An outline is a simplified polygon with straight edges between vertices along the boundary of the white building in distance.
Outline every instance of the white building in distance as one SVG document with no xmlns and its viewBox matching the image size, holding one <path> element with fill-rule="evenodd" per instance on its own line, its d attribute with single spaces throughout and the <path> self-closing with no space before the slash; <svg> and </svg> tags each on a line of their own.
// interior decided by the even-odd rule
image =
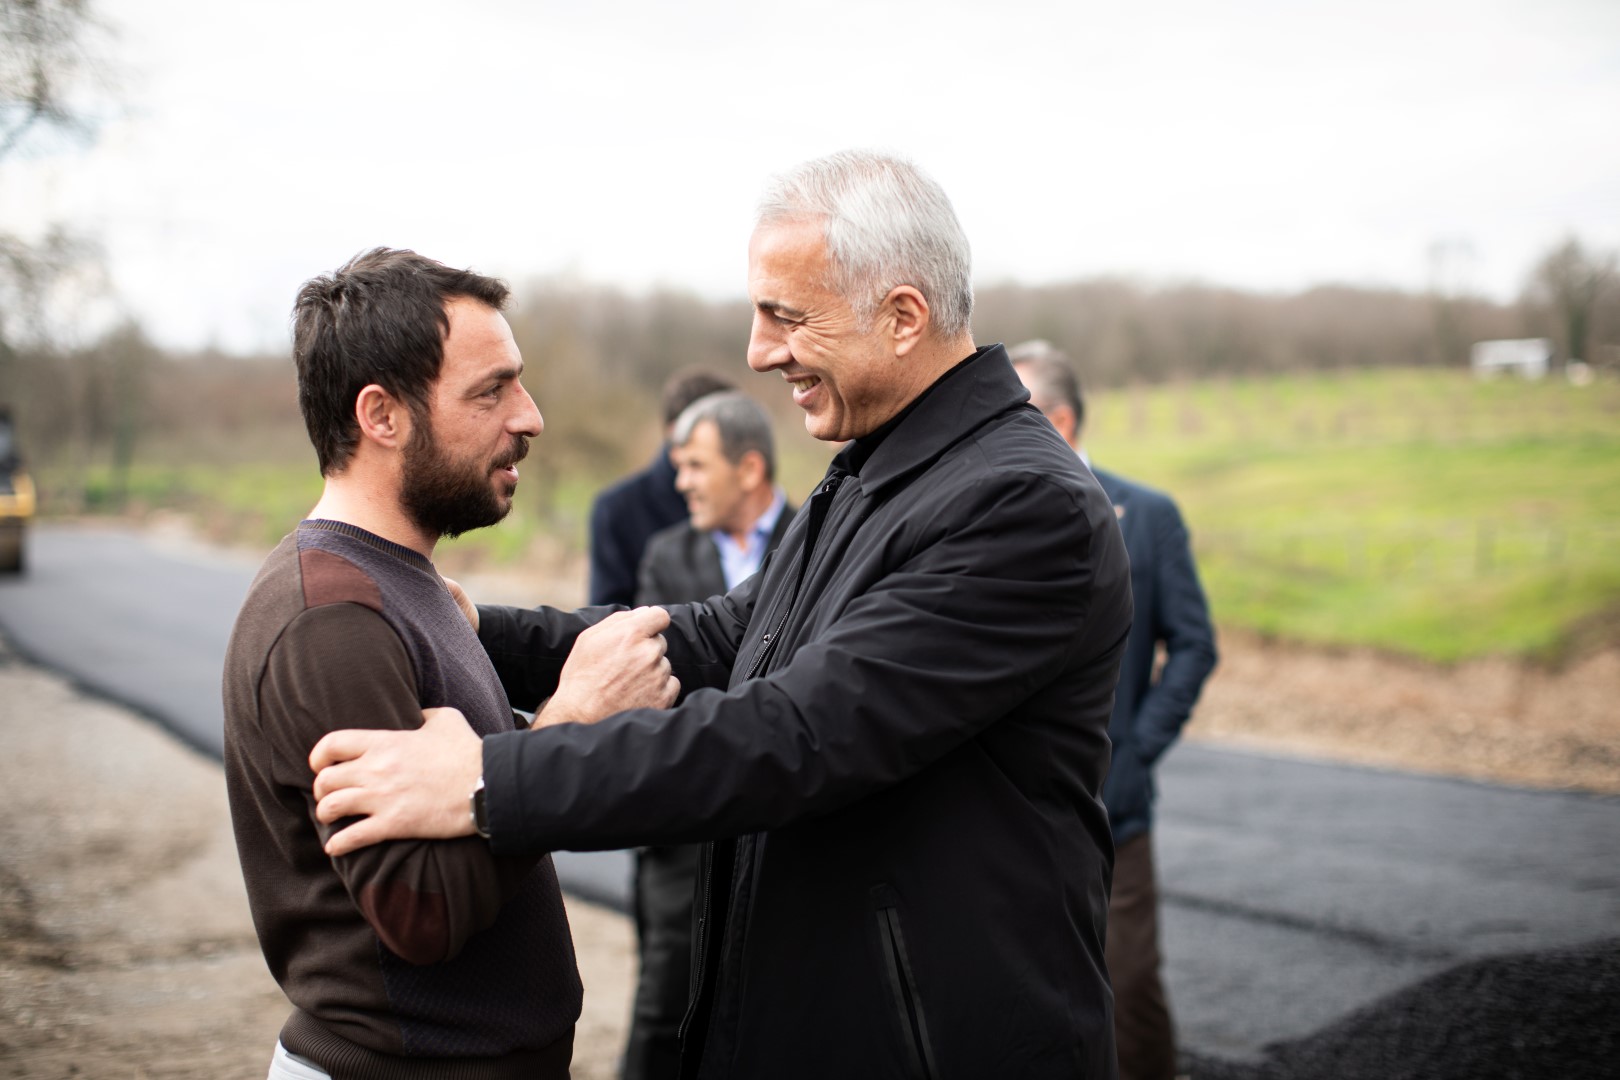
<svg viewBox="0 0 1620 1080">
<path fill-rule="evenodd" d="M 1471 350 L 1471 368 L 1478 378 L 1491 378 L 1503 373 L 1515 373 L 1526 379 L 1541 379 L 1547 374 L 1553 351 L 1553 343 L 1549 338 L 1530 339 L 1505 339 L 1481 341 L 1474 344 Z"/>
</svg>

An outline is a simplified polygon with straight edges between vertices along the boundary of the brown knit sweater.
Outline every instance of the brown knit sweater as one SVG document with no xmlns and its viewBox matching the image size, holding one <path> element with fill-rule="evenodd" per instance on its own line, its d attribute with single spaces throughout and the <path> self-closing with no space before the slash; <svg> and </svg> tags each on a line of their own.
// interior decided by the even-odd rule
<svg viewBox="0 0 1620 1080">
<path fill-rule="evenodd" d="M 387 842 L 332 860 L 321 848 L 336 827 L 316 823 L 308 753 L 325 732 L 346 727 L 416 728 L 424 707 L 457 706 L 480 735 L 513 730 L 516 722 L 494 670 L 430 562 L 415 552 L 345 523 L 306 520 L 271 553 L 248 592 L 231 638 L 224 673 L 226 779 L 237 844 L 255 924 L 267 963 L 296 1009 L 280 1035 L 288 1050 L 315 1061 L 335 1077 L 566 1077 L 582 992 L 552 859 L 495 858 L 483 839 Z"/>
</svg>

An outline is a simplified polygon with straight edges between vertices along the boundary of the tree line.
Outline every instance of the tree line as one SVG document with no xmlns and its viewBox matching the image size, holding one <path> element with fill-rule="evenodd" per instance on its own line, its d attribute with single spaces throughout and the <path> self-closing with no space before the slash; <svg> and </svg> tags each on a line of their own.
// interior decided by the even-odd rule
<svg viewBox="0 0 1620 1080">
<path fill-rule="evenodd" d="M 1042 286 L 1000 284 L 978 290 L 974 326 L 980 342 L 1043 338 L 1070 352 L 1093 390 L 1180 380 L 1384 367 L 1464 367 L 1473 341 L 1494 337 L 1551 336 L 1563 357 L 1577 357 L 1620 375 L 1620 285 L 1612 256 L 1596 259 L 1572 240 L 1549 254 L 1517 303 L 1347 286 L 1323 286 L 1285 295 L 1206 285 L 1154 286 L 1112 278 Z M 155 346 L 137 321 L 126 321 L 94 341 L 68 347 L 43 335 L 4 336 L 11 323 L 0 322 L 0 401 L 12 403 L 24 445 L 40 463 L 74 468 L 98 464 L 126 470 L 143 442 L 169 454 L 194 441 L 228 457 L 276 456 L 305 450 L 288 355 L 236 356 L 213 350 L 180 353 Z M 636 295 L 616 288 L 550 280 L 518 286 L 509 317 L 547 423 L 547 469 L 604 477 L 629 467 L 654 444 L 657 389 L 672 371 L 693 365 L 728 374 L 779 410 L 784 424 L 797 423 L 786 400 L 749 382 L 744 357 L 751 314 L 746 301 L 709 301 L 673 290 Z"/>
<path fill-rule="evenodd" d="M 1472 342 L 1498 337 L 1551 337 L 1561 356 L 1620 372 L 1620 279 L 1615 252 L 1592 249 L 1573 236 L 1554 247 L 1531 269 L 1517 303 L 1499 303 L 1438 285 L 1425 292 L 1329 285 L 1294 293 L 1263 293 L 1195 283 L 1161 285 L 1109 278 L 1050 285 L 997 284 L 979 289 L 973 327 L 980 342 L 1045 338 L 1070 353 L 1093 389 L 1188 379 L 1389 366 L 1464 366 Z M 71 470 L 111 465 L 117 490 L 142 445 L 173 453 L 187 445 L 230 457 L 275 456 L 303 443 L 287 356 L 231 357 L 212 350 L 182 354 L 153 345 L 137 318 L 127 318 L 93 340 L 81 341 L 75 330 L 109 293 L 94 238 L 60 226 L 36 241 L 0 234 L 0 402 L 13 408 L 23 445 L 39 462 Z M 743 361 L 751 314 L 746 301 L 709 301 L 670 289 L 637 296 L 615 288 L 552 280 L 518 284 L 510 318 L 550 431 L 546 470 L 577 470 L 598 479 L 623 470 L 652 448 L 657 390 L 671 372 L 691 365 L 729 373 L 748 386 Z M 104 77 L 109 64 L 87 0 L 0 0 L 0 166 L 46 137 L 93 136 L 92 126 L 70 105 L 73 86 Z M 758 394 L 797 428 L 784 395 Z"/>
</svg>

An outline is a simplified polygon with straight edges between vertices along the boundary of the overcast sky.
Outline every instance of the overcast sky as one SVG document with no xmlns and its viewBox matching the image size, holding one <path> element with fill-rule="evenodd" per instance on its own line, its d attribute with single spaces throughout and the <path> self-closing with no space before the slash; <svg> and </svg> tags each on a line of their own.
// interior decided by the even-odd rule
<svg viewBox="0 0 1620 1080">
<path fill-rule="evenodd" d="M 1107 274 L 1289 291 L 1328 281 L 1427 288 L 1438 266 L 1447 281 L 1504 300 L 1516 295 L 1533 260 L 1570 231 L 1597 247 L 1620 248 L 1620 4 L 1612 0 L 1369 0 L 1105 3 L 1008 0 L 800 3 L 291 0 L 249 5 L 205 0 L 99 0 L 100 17 L 115 29 L 122 109 L 94 144 L 0 166 L 0 228 L 30 235 L 54 220 L 101 234 L 120 303 L 166 345 L 283 348 L 289 304 L 301 281 L 374 244 L 397 245 L 514 280 L 557 274 L 636 288 L 673 285 L 711 297 L 743 296 L 751 205 L 769 174 L 837 148 L 876 147 L 908 155 L 944 184 L 974 246 L 977 282 L 1053 282 Z"/>
</svg>

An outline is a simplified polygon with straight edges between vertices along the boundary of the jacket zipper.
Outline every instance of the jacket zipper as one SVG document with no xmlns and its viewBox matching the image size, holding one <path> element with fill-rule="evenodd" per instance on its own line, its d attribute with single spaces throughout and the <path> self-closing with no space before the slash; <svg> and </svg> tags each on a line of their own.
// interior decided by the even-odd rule
<svg viewBox="0 0 1620 1080">
<path fill-rule="evenodd" d="M 694 931 L 693 970 L 688 1007 L 676 1034 L 681 1048 L 681 1075 L 686 1077 L 690 1065 L 693 1076 L 702 1061 L 692 1060 L 687 1050 L 687 1041 L 697 1018 L 702 997 L 702 986 L 707 970 L 710 929 L 712 922 L 713 884 L 716 843 L 708 844 L 708 858 L 704 860 L 698 921 Z M 798 598 L 820 531 L 837 490 L 845 474 L 838 473 L 826 478 L 810 500 L 808 527 L 804 550 L 792 592 L 775 625 L 764 637 L 743 681 L 754 678 L 760 673 L 779 640 Z"/>
<path fill-rule="evenodd" d="M 827 478 L 812 497 L 805 546 L 792 592 L 775 625 L 763 637 L 759 650 L 744 677 L 744 681 L 757 677 L 775 648 L 795 606 L 813 556 L 816 543 L 834 497 L 845 474 L 836 474 Z"/>
<path fill-rule="evenodd" d="M 701 897 L 698 922 L 694 932 L 694 953 L 696 958 L 689 983 L 689 1001 L 687 1009 L 677 1030 L 678 1043 L 683 1043 L 698 1007 L 699 991 L 703 976 L 703 964 L 707 937 L 713 877 L 713 851 L 711 843 L 707 858 L 703 860 L 703 874 L 701 884 Z"/>
</svg>

